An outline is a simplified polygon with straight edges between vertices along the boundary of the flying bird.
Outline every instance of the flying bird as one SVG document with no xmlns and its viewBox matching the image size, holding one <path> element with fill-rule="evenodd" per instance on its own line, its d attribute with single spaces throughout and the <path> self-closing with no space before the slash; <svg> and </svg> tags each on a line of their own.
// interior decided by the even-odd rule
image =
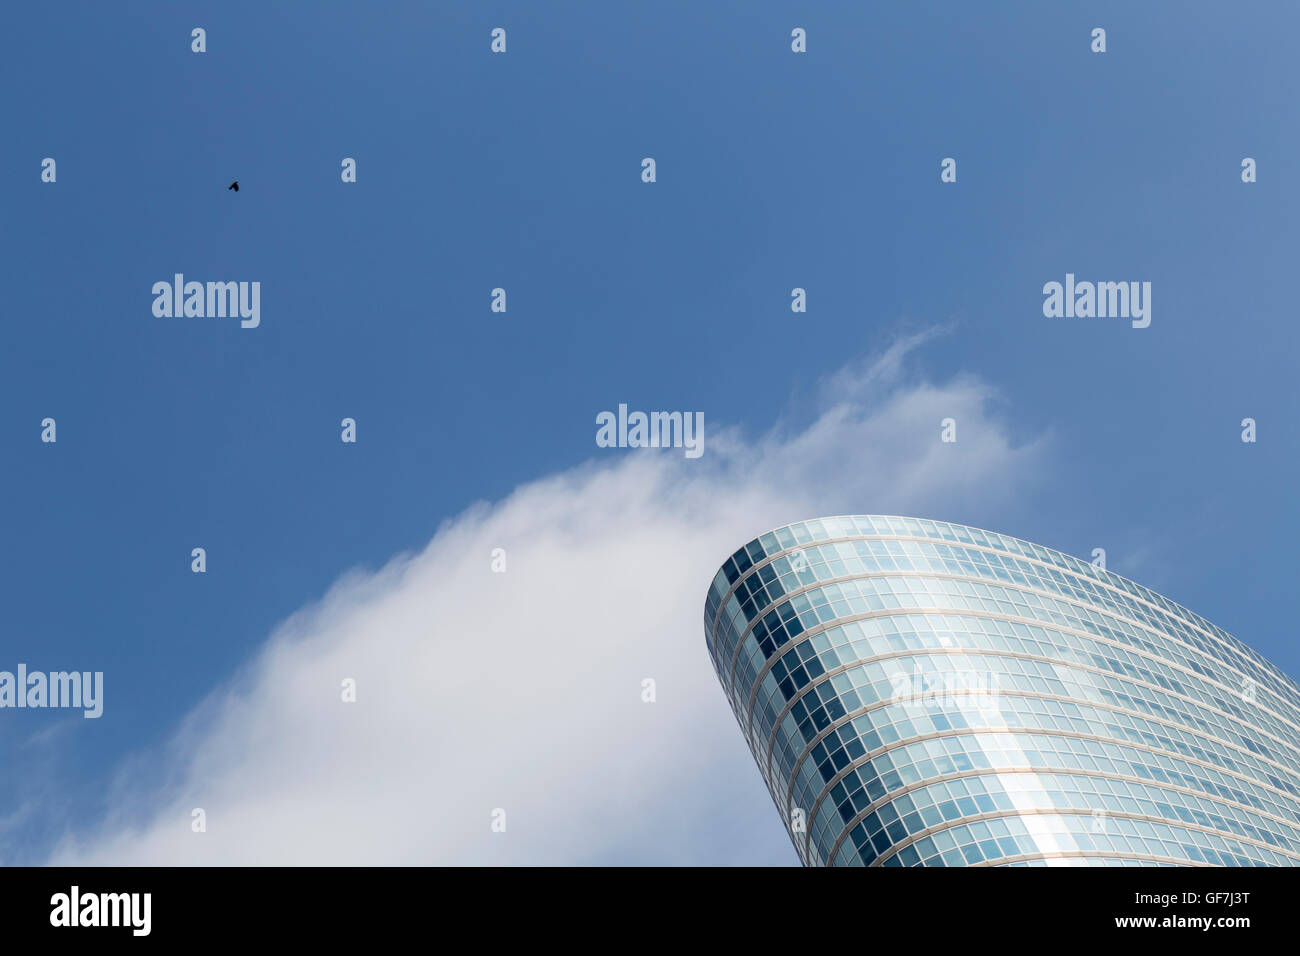
<svg viewBox="0 0 1300 956">
<path fill-rule="evenodd" d="M 233 190 L 238 192 L 239 188 L 238 181 L 234 181 L 228 188 L 228 190 Z"/>
</svg>

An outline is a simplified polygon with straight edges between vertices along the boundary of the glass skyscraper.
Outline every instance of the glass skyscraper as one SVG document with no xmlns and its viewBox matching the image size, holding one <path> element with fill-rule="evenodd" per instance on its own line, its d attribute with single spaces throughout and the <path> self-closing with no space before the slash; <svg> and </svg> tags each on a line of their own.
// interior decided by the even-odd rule
<svg viewBox="0 0 1300 956">
<path fill-rule="evenodd" d="M 848 516 L 796 523 L 765 534 L 735 552 L 714 578 L 705 605 L 706 640 L 718 677 L 800 857 L 808 865 L 1295 865 L 1300 859 L 1300 687 L 1225 631 L 1150 590 L 1080 559 L 1013 538 L 954 524 L 900 517 Z"/>
</svg>

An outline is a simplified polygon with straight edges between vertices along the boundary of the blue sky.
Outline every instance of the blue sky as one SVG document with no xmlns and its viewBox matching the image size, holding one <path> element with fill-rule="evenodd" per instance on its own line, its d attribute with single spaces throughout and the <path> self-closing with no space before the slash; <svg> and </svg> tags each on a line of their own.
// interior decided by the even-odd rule
<svg viewBox="0 0 1300 956">
<path fill-rule="evenodd" d="M 6 346 L 0 353 L 3 471 L 0 666 L 105 671 L 105 717 L 91 722 L 54 711 L 0 713 L 0 860 L 43 860 L 66 835 L 112 828 L 124 774 L 161 793 L 188 764 L 167 755 L 185 715 L 259 656 L 275 628 L 353 569 L 376 570 L 400 553 L 417 553 L 476 502 L 499 505 L 519 487 L 597 460 L 597 469 L 649 452 L 596 449 L 595 414 L 618 407 L 697 410 L 741 444 L 798 432 L 824 411 L 824 381 L 919 333 L 890 394 L 971 400 L 970 443 L 996 439 L 986 487 L 869 493 L 901 445 L 840 450 L 865 478 L 861 496 L 830 491 L 805 503 L 876 514 L 905 503 L 928 516 L 992 528 L 1085 557 L 1105 546 L 1110 568 L 1164 593 L 1235 634 L 1294 676 L 1300 672 L 1293 625 L 1296 444 L 1294 276 L 1300 146 L 1293 124 L 1295 10 L 1281 4 L 1097 3 L 1075 12 L 1044 4 L 661 3 L 130 4 L 26 4 L 10 12 L 0 47 Z M 153 317 L 151 286 L 178 271 L 195 280 L 260 280 L 262 324 Z M 1041 286 L 1070 272 L 1082 279 L 1151 281 L 1152 324 L 1043 317 Z M 682 583 L 695 632 L 678 636 L 708 671 L 697 616 L 712 571 L 729 550 L 778 522 L 758 507 L 692 542 L 704 576 Z M 751 832 L 713 827 L 702 861 L 754 861 Z M 776 831 L 757 861 L 794 862 L 754 773 L 754 825 Z M 677 805 L 714 786 L 718 767 L 703 760 L 664 800 Z M 641 847 L 593 840 L 587 859 L 634 862 Z M 771 516 L 796 521 L 798 493 L 782 494 Z M 730 739 L 737 774 L 750 759 L 733 724 Z M 508 53 L 489 53 L 490 29 L 507 29 Z M 208 573 L 190 573 L 190 548 L 207 549 Z M 339 442 L 343 417 L 357 419 L 358 444 Z M 939 182 L 940 159 L 957 159 L 958 182 Z M 508 313 L 489 312 L 490 290 L 507 289 Z M 726 708 L 704 673 L 710 720 Z M 39 442 L 44 417 L 58 420 L 58 444 Z M 794 26 L 808 30 L 808 53 L 790 53 Z M 794 286 L 808 289 L 808 313 L 790 312 Z M 341 158 L 357 159 L 358 182 L 340 182 Z M 1258 183 L 1240 182 L 1244 156 L 1258 160 Z M 1107 53 L 1088 50 L 1094 26 L 1107 29 Z M 1245 416 L 1258 420 L 1258 443 L 1239 441 Z M 193 27 L 207 29 L 207 53 L 189 51 Z M 644 156 L 656 158 L 658 182 L 640 182 Z M 57 159 L 57 183 L 39 181 L 45 156 Z M 619 565 L 594 587 L 618 594 Z M 558 598 L 547 616 L 582 614 Z"/>
</svg>

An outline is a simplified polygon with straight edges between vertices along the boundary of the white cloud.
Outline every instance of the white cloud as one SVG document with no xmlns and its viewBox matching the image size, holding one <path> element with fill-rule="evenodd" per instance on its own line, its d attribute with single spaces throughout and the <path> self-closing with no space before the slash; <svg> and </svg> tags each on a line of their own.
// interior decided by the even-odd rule
<svg viewBox="0 0 1300 956">
<path fill-rule="evenodd" d="M 140 782 L 134 768 L 123 771 L 107 818 L 93 831 L 65 837 L 50 862 L 106 864 L 795 863 L 795 857 L 711 669 L 702 634 L 705 590 L 724 557 L 758 534 L 787 521 L 834 513 L 911 513 L 970 520 L 996 514 L 1040 465 L 1042 445 L 1014 447 L 988 411 L 989 387 L 965 377 L 940 385 L 905 378 L 904 364 L 924 336 L 901 342 L 875 362 L 827 381 L 821 411 L 803 426 L 786 422 L 754 440 L 706 421 L 705 455 L 693 461 L 672 450 L 609 452 L 596 462 L 523 486 L 501 503 L 475 506 L 439 530 L 421 554 L 398 557 L 378 573 L 346 575 L 324 599 L 283 623 L 239 676 L 197 707 L 162 754 L 149 755 L 166 784 Z M 345 676 L 357 679 L 358 703 L 341 703 L 339 685 Z M 958 443 L 939 443 L 939 421 L 958 420 Z M 499 546 L 507 550 L 508 572 L 491 573 L 490 553 Z M 657 703 L 640 702 L 641 679 L 657 681 Z M 206 810 L 207 833 L 190 832 L 193 807 Z M 507 832 L 490 833 L 490 813 L 507 810 Z"/>
</svg>

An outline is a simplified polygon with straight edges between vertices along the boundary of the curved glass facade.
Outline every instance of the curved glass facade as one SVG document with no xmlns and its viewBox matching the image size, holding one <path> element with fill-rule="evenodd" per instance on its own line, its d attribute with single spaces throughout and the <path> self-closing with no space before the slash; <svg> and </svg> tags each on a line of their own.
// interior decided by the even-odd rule
<svg viewBox="0 0 1300 956">
<path fill-rule="evenodd" d="M 705 635 L 716 672 L 801 859 L 807 865 L 1294 865 L 1300 862 L 1300 686 L 1227 633 L 1158 594 L 1079 559 L 1004 535 L 936 521 L 884 516 L 842 516 L 792 524 L 763 535 L 731 555 L 715 577 L 706 600 Z"/>
</svg>

